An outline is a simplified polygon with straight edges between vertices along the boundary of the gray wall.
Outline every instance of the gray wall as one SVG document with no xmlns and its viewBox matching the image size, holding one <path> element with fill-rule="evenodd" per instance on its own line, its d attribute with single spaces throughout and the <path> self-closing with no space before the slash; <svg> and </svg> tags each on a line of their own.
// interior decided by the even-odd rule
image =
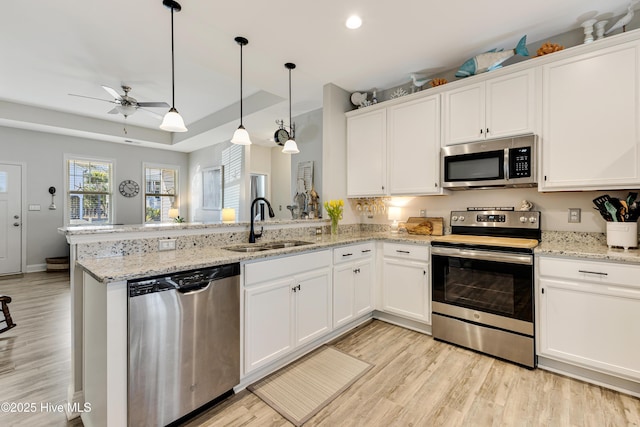
<svg viewBox="0 0 640 427">
<path fill-rule="evenodd" d="M 0 127 L 0 162 L 18 162 L 26 165 L 26 198 L 23 202 L 25 209 L 30 204 L 41 204 L 41 211 L 25 211 L 25 225 L 27 229 L 27 271 L 42 269 L 46 257 L 67 256 L 68 246 L 64 237 L 58 233 L 57 228 L 63 226 L 64 186 L 65 169 L 64 164 L 64 154 L 81 155 L 115 160 L 115 185 L 126 179 L 132 179 L 141 184 L 143 173 L 143 162 L 173 165 L 180 166 L 180 192 L 187 195 L 188 154 L 142 147 L 132 145 L 120 144 L 4 127 Z M 143 222 L 143 198 L 141 194 L 129 199 L 120 195 L 115 187 L 114 200 L 115 211 L 114 218 L 116 222 L 127 224 L 139 224 Z M 58 210 L 48 210 L 51 200 L 48 189 L 51 185 L 57 188 L 55 200 Z"/>
<path fill-rule="evenodd" d="M 291 204 L 296 193 L 296 184 L 298 165 L 300 162 L 313 161 L 314 167 L 314 187 L 320 198 L 320 203 L 324 202 L 322 197 L 323 143 L 323 109 L 319 109 L 294 117 L 294 121 L 296 130 L 295 139 L 301 153 L 291 155 L 291 198 L 289 204 Z"/>
</svg>

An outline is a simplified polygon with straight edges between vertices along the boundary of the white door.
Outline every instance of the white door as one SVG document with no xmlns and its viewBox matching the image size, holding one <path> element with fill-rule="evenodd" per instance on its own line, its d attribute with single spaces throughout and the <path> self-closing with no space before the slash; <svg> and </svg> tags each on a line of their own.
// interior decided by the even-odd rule
<svg viewBox="0 0 640 427">
<path fill-rule="evenodd" d="M 22 255 L 21 233 L 23 220 L 21 212 L 22 176 L 21 166 L 17 165 L 12 165 L 0 164 L 0 275 L 17 273 L 21 273 Z"/>
</svg>

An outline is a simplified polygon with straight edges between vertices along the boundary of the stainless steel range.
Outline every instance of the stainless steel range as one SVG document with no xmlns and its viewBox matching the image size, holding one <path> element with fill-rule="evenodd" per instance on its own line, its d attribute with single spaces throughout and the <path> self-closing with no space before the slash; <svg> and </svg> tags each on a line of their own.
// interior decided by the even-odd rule
<svg viewBox="0 0 640 427">
<path fill-rule="evenodd" d="M 540 212 L 529 212 L 515 211 L 511 208 L 470 208 L 466 211 L 451 211 L 452 234 L 436 238 L 432 243 L 432 332 L 434 338 L 472 349 L 531 368 L 536 367 L 534 329 L 534 261 L 533 250 L 541 238 Z"/>
</svg>

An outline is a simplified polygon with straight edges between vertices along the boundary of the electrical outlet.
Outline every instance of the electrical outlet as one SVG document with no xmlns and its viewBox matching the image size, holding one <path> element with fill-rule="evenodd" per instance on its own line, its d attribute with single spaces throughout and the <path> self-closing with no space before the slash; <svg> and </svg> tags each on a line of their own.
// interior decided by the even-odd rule
<svg viewBox="0 0 640 427">
<path fill-rule="evenodd" d="M 581 221 L 581 208 L 569 208 L 568 211 L 568 223 L 580 223 Z"/>
<path fill-rule="evenodd" d="M 427 216 L 426 211 L 426 209 L 420 209 L 419 212 L 419 216 L 421 217 L 425 217 Z"/>
<path fill-rule="evenodd" d="M 159 240 L 159 251 L 163 251 L 174 250 L 176 249 L 176 239 L 161 239 L 163 240 Z"/>
</svg>

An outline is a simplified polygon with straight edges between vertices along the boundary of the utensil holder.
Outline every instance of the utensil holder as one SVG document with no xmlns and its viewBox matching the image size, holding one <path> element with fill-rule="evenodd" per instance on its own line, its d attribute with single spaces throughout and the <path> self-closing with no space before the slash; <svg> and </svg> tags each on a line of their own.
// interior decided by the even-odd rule
<svg viewBox="0 0 640 427">
<path fill-rule="evenodd" d="M 625 251 L 626 249 L 638 247 L 638 222 L 607 222 L 606 234 L 608 247 L 623 247 Z"/>
</svg>

